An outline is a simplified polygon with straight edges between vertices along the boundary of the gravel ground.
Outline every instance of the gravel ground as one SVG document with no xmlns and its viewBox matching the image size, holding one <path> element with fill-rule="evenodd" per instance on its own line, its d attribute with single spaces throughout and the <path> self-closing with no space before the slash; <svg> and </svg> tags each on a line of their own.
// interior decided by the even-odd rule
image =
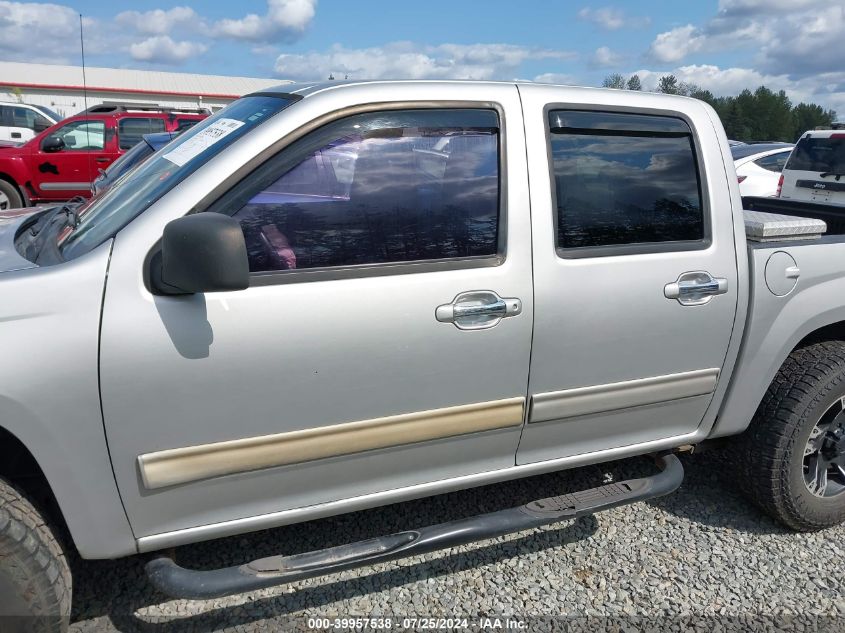
<svg viewBox="0 0 845 633">
<path fill-rule="evenodd" d="M 308 617 L 395 616 L 393 629 L 400 629 L 402 616 L 469 617 L 470 630 L 479 624 L 478 615 L 509 616 L 522 624 L 522 630 L 699 630 L 713 632 L 724 630 L 845 630 L 845 527 L 800 536 L 788 532 L 743 500 L 728 476 L 722 455 L 713 453 L 683 457 L 687 477 L 681 489 L 669 497 L 616 509 L 592 517 L 423 556 L 352 571 L 274 589 L 209 601 L 167 600 L 144 580 L 141 557 L 105 562 L 79 562 L 75 570 L 73 631 L 220 631 L 308 630 Z M 295 553 L 517 505 L 536 498 L 595 485 L 608 476 L 624 478 L 650 470 L 644 460 L 638 459 L 531 478 L 177 549 L 179 563 L 196 568 L 212 568 L 279 553 Z"/>
</svg>

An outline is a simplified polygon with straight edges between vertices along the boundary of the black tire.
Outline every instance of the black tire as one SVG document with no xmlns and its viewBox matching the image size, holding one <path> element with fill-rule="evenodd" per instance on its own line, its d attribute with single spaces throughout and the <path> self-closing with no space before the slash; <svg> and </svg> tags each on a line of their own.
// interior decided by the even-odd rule
<svg viewBox="0 0 845 633">
<path fill-rule="evenodd" d="M 20 208 L 24 206 L 23 199 L 15 186 L 0 178 L 0 212 L 7 209 Z"/>
<path fill-rule="evenodd" d="M 71 574 L 63 549 L 43 517 L 27 499 L 7 481 L 0 479 L 0 630 L 51 633 L 65 630 L 69 623 L 71 600 Z"/>
<path fill-rule="evenodd" d="M 842 523 L 845 519 L 845 493 L 824 497 L 813 494 L 805 480 L 804 468 L 805 452 L 811 434 L 824 415 L 845 396 L 845 341 L 825 341 L 793 351 L 781 367 L 768 389 L 749 428 L 740 439 L 737 455 L 740 485 L 754 502 L 779 522 L 796 531 L 816 531 Z"/>
</svg>

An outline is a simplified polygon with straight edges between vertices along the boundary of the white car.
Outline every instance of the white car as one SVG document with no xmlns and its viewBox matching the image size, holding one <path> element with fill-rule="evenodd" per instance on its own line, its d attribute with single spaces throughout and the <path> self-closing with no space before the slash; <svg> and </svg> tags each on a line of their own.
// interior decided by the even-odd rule
<svg viewBox="0 0 845 633">
<path fill-rule="evenodd" d="M 783 171 L 779 195 L 783 198 L 828 204 L 845 205 L 845 132 L 833 130 L 807 131 L 798 142 Z"/>
<path fill-rule="evenodd" d="M 789 157 L 794 145 L 785 143 L 767 143 L 763 144 L 748 144 L 731 147 L 731 153 L 733 157 L 741 194 L 747 196 L 773 197 L 777 195 L 778 184 L 781 172 Z"/>
<path fill-rule="evenodd" d="M 29 140 L 39 133 L 45 130 L 61 120 L 60 116 L 46 108 L 22 103 L 0 103 L 0 141 L 10 141 L 14 143 L 22 143 Z"/>
</svg>

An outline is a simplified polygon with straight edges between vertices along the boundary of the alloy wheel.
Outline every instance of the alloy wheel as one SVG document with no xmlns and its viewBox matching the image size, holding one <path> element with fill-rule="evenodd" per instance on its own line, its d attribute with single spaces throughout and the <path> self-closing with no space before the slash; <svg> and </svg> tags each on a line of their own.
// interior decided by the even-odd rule
<svg viewBox="0 0 845 633">
<path fill-rule="evenodd" d="M 804 483 L 812 494 L 819 497 L 832 497 L 845 493 L 845 397 L 838 400 L 826 410 L 813 429 L 804 450 L 803 465 Z"/>
</svg>

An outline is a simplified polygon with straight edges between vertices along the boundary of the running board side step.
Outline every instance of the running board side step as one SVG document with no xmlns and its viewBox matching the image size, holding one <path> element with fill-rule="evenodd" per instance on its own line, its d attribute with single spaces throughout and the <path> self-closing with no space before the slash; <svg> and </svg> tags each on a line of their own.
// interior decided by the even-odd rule
<svg viewBox="0 0 845 633">
<path fill-rule="evenodd" d="M 675 491 L 683 482 L 684 472 L 679 459 L 672 453 L 655 458 L 662 472 L 649 477 L 627 480 L 577 492 L 531 502 L 521 506 L 348 544 L 300 554 L 262 558 L 243 565 L 204 571 L 191 570 L 180 567 L 171 558 L 159 556 L 146 563 L 146 572 L 150 580 L 160 591 L 174 598 L 207 599 L 266 588 L 386 561 L 422 554 L 596 513 L 619 506 L 663 496 Z"/>
</svg>

